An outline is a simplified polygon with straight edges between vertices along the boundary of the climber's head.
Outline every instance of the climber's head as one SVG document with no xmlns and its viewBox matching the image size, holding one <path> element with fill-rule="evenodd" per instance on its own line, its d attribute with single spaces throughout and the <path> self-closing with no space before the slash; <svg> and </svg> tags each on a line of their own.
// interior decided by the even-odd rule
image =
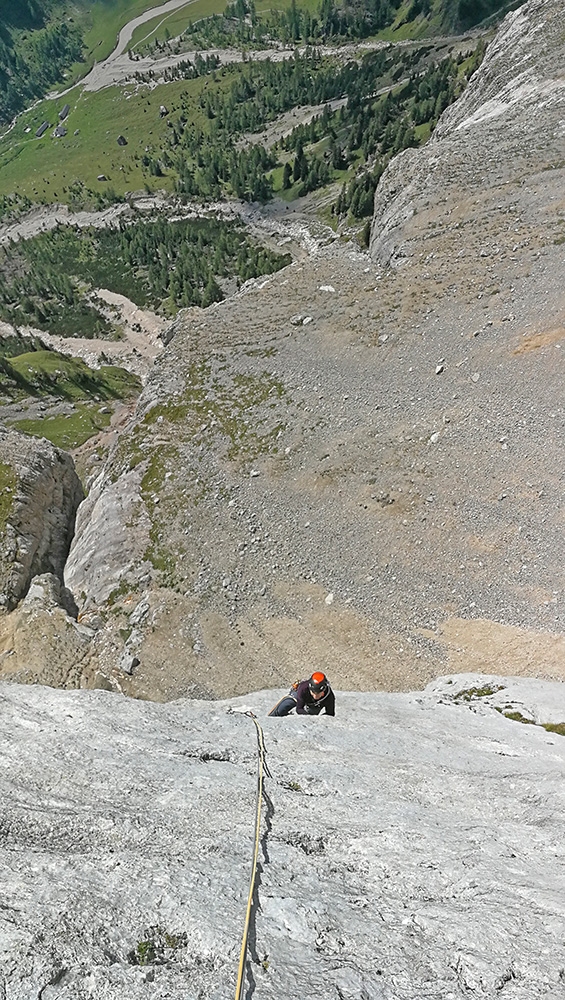
<svg viewBox="0 0 565 1000">
<path fill-rule="evenodd" d="M 329 687 L 327 679 L 324 673 L 320 672 L 314 672 L 309 681 L 309 690 L 315 700 L 318 700 L 324 696 L 327 692 Z"/>
</svg>

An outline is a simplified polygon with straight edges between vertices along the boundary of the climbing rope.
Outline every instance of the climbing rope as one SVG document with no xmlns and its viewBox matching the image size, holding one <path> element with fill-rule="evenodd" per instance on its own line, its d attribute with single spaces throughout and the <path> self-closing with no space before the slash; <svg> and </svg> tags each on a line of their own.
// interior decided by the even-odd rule
<svg viewBox="0 0 565 1000">
<path fill-rule="evenodd" d="M 245 966 L 248 942 L 249 928 L 256 877 L 260 839 L 261 819 L 261 808 L 263 796 L 263 782 L 264 776 L 272 777 L 266 763 L 265 754 L 264 736 L 263 731 L 254 714 L 250 711 L 244 713 L 252 719 L 256 727 L 258 750 L 257 795 L 253 859 L 245 922 L 240 955 L 236 992 L 234 1000 L 241 1000 L 243 991 Z"/>
</svg>

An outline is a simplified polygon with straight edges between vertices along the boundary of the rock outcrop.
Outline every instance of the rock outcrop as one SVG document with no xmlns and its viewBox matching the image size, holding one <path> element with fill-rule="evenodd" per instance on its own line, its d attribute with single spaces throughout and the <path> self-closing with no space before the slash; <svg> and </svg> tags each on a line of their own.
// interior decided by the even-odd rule
<svg viewBox="0 0 565 1000">
<path fill-rule="evenodd" d="M 483 63 L 460 98 L 443 113 L 429 142 L 421 149 L 409 149 L 394 159 L 384 173 L 376 193 L 370 253 L 379 264 L 397 264 L 421 250 L 421 239 L 439 235 L 444 227 L 449 230 L 469 217 L 472 205 L 479 205 L 481 219 L 488 210 L 501 246 L 509 249 L 517 242 L 514 225 L 503 225 L 540 211 L 555 183 L 543 173 L 562 169 L 564 138 L 565 81 L 563 77 L 563 7 L 560 0 L 531 0 L 508 16 L 487 50 Z M 432 220 L 436 234 L 429 231 Z"/>
<path fill-rule="evenodd" d="M 51 574 L 45 574 L 33 578 L 25 597 L 13 612 L 0 618 L 0 678 L 27 684 L 44 684 L 64 688 L 104 686 L 94 681 L 98 676 L 95 668 L 90 669 L 94 631 L 76 620 L 77 609 L 71 593 L 62 586 L 58 578 Z"/>
<path fill-rule="evenodd" d="M 244 995 L 286 1000 L 308 995 L 313 1000 L 419 1000 L 423 998 L 549 1000 L 562 996 L 564 983 L 562 798 L 565 738 L 539 724 L 523 725 L 500 712 L 550 726 L 565 720 L 564 686 L 485 677 L 446 678 L 420 694 L 338 695 L 337 717 L 262 719 L 271 776 L 266 781 L 258 886 L 254 900 Z M 91 1000 L 92 996 L 136 1000 L 223 1000 L 234 995 L 250 872 L 256 802 L 256 733 L 251 719 L 227 712 L 230 703 L 177 702 L 164 706 L 97 693 L 0 685 L 0 730 L 2 737 L 0 844 L 0 994 L 8 1000 Z M 275 699 L 276 692 L 261 692 L 244 700 L 261 718 Z"/>
<path fill-rule="evenodd" d="M 0 466 L 3 482 L 3 503 L 0 527 L 0 600 L 4 608 L 11 610 L 25 594 L 33 577 L 45 573 L 50 573 L 62 580 L 64 567 L 74 529 L 76 511 L 84 493 L 70 456 L 54 447 L 44 439 L 35 439 L 11 430 L 0 428 Z"/>
<path fill-rule="evenodd" d="M 150 543 L 149 529 L 150 523 L 143 506 L 140 494 L 142 473 L 140 469 L 132 469 L 114 482 L 101 474 L 91 486 L 88 496 L 79 509 L 74 537 L 65 567 L 65 580 L 67 585 L 77 596 L 84 611 L 103 604 L 122 588 L 124 579 L 142 585 L 149 582 L 149 564 L 144 564 L 144 555 Z"/>
</svg>

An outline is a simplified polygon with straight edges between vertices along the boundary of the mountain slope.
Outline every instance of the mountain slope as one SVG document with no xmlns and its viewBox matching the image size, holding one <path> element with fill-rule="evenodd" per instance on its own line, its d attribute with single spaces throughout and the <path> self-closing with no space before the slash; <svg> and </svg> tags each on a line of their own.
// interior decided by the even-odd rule
<svg viewBox="0 0 565 1000">
<path fill-rule="evenodd" d="M 61 79 L 64 72 L 73 62 L 80 59 L 82 50 L 82 34 L 71 17 L 60 17 L 50 21 L 51 12 L 62 5 L 44 0 L 25 0 L 17 5 L 10 3 L 0 3 L 0 122 L 7 122 L 35 98 L 42 96 L 51 85 Z"/>
<path fill-rule="evenodd" d="M 516 253 L 534 240 L 542 241 L 546 235 L 547 255 L 560 232 L 562 208 L 558 195 L 563 145 L 561 122 L 565 88 L 561 71 L 563 51 L 561 6 L 553 0 L 537 0 L 510 14 L 487 50 L 484 61 L 461 97 L 444 112 L 429 142 L 421 149 L 402 152 L 384 173 L 376 196 L 371 253 L 378 262 L 386 264 L 394 257 L 418 256 L 410 250 L 410 240 L 418 244 L 414 249 L 432 259 L 433 244 L 450 245 L 472 258 L 474 252 L 488 252 L 487 242 L 498 241 L 499 247 L 490 257 Z M 486 260 L 482 271 L 489 271 Z"/>
<path fill-rule="evenodd" d="M 138 411 L 81 511 L 66 576 L 86 615 L 107 620 L 97 639 L 100 661 L 114 684 L 131 693 L 162 698 L 183 694 L 221 696 L 294 680 L 296 673 L 325 668 L 343 688 L 417 687 L 446 669 L 484 669 L 495 657 L 499 671 L 561 677 L 565 607 L 562 600 L 563 504 L 563 217 L 562 44 L 557 0 L 535 0 L 506 20 L 487 59 L 462 98 L 439 124 L 431 147 L 402 154 L 391 164 L 378 188 L 371 259 L 321 231 L 307 256 L 276 275 L 247 285 L 229 302 L 180 314 L 173 340 L 142 395 Z M 280 242 L 301 232 L 291 212 L 271 229 Z M 142 661 L 130 678 L 118 670 L 126 635 L 126 656 Z"/>
<path fill-rule="evenodd" d="M 440 27 L 446 32 L 465 31 L 491 17 L 505 13 L 521 5 L 521 0 L 513 0 L 502 2 L 498 0 L 441 0 L 431 5 L 430 19 L 432 25 L 439 20 Z M 415 0 L 411 8 L 419 6 L 424 10 L 430 5 L 423 0 Z"/>
</svg>

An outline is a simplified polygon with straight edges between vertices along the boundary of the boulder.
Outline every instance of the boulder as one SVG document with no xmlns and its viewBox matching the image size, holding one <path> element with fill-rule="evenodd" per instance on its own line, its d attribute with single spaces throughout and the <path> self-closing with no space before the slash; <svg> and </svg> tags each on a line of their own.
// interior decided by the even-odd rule
<svg viewBox="0 0 565 1000">
<path fill-rule="evenodd" d="M 25 597 L 16 610 L 4 617 L 0 624 L 0 677 L 19 682 L 67 688 L 93 685 L 90 678 L 91 671 L 84 675 L 84 671 L 92 652 L 93 630 L 75 620 L 76 608 L 72 595 L 53 574 L 44 574 L 33 578 Z"/>
</svg>

